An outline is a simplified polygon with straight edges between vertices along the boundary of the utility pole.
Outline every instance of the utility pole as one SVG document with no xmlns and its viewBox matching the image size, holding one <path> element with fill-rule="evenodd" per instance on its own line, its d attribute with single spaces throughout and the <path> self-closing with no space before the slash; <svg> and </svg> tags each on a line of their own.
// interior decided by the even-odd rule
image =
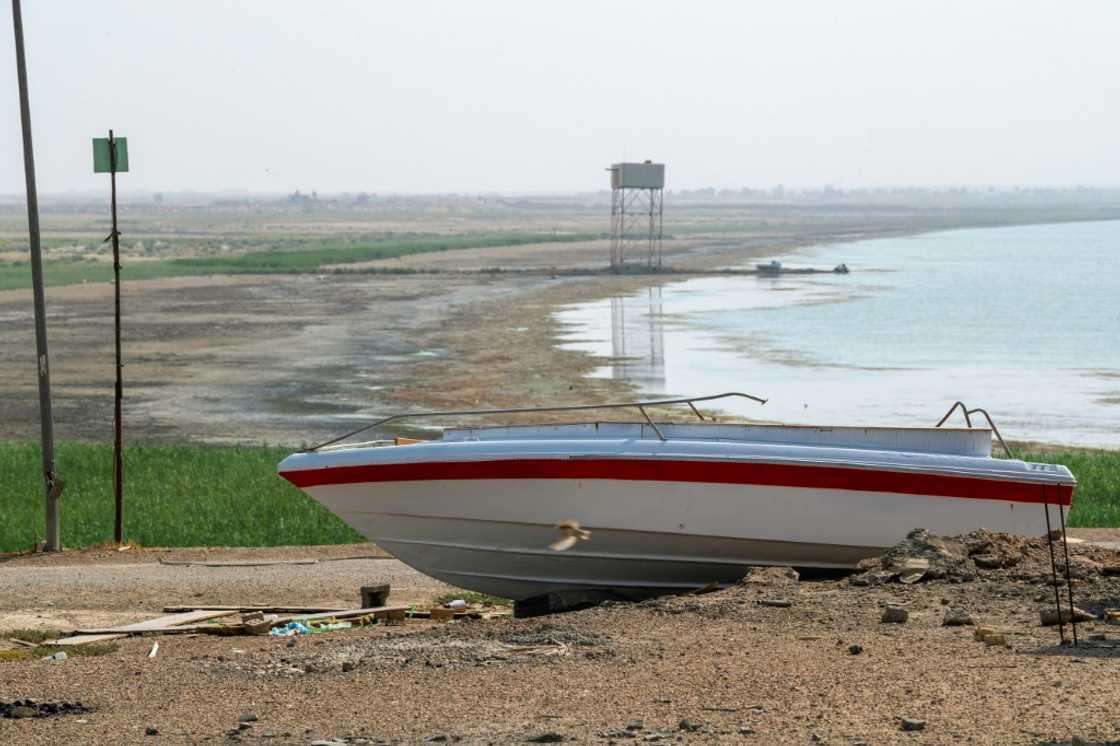
<svg viewBox="0 0 1120 746">
<path fill-rule="evenodd" d="M 111 164 L 111 188 L 112 238 L 115 294 L 114 303 L 115 368 L 114 452 L 113 461 L 115 513 L 114 530 L 114 541 L 118 544 L 123 543 L 123 427 L 122 416 L 123 388 L 123 369 L 121 345 L 121 315 L 120 254 L 117 212 L 116 174 L 117 166 L 116 145 L 111 128 L 108 135 Z"/>
<path fill-rule="evenodd" d="M 123 542 L 123 368 L 121 342 L 121 298 L 119 233 L 118 229 L 116 175 L 118 171 L 128 172 L 127 138 L 114 138 L 114 131 L 110 129 L 108 139 L 93 138 L 94 172 L 109 172 L 111 180 L 111 213 L 112 227 L 108 240 L 112 241 L 114 277 L 114 314 L 115 370 L 113 479 L 115 510 L 114 531 L 114 541 L 119 544 Z"/>
<path fill-rule="evenodd" d="M 20 0 L 12 0 L 12 7 L 24 156 L 34 307 L 41 433 L 42 465 L 45 491 L 46 551 L 60 551 L 59 498 L 65 483 L 55 475 L 53 421 L 50 382 L 39 220 L 28 89 Z"/>
</svg>

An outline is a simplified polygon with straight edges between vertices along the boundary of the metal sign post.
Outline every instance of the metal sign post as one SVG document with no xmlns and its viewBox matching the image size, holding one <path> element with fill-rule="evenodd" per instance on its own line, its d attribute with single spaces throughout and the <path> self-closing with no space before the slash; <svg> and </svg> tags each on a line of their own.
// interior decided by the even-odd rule
<svg viewBox="0 0 1120 746">
<path fill-rule="evenodd" d="M 112 222 L 111 235 L 105 240 L 111 240 L 113 249 L 114 291 L 115 366 L 116 370 L 114 421 L 113 480 L 115 508 L 114 541 L 119 544 L 123 542 L 123 436 L 122 413 L 123 389 L 123 369 L 121 345 L 120 258 L 117 216 L 116 173 L 128 171 L 127 138 L 114 138 L 113 130 L 109 130 L 109 137 L 93 139 L 94 173 L 109 172 L 111 180 L 111 210 Z"/>
<path fill-rule="evenodd" d="M 42 465 L 45 489 L 46 551 L 61 550 L 58 502 L 65 483 L 55 475 L 54 454 L 53 418 L 50 383 L 39 221 L 29 105 L 29 99 L 20 0 L 12 0 L 12 7 L 24 156 L 35 323 L 42 452 Z"/>
</svg>

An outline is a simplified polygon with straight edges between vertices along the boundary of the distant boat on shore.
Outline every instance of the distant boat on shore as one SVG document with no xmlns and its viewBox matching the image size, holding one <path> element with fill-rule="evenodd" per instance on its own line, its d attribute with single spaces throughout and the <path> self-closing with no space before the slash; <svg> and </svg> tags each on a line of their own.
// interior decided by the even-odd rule
<svg viewBox="0 0 1120 746">
<path fill-rule="evenodd" d="M 769 262 L 756 264 L 756 269 L 762 273 L 780 273 L 782 269 L 782 265 L 780 261 L 772 260 Z"/>
</svg>

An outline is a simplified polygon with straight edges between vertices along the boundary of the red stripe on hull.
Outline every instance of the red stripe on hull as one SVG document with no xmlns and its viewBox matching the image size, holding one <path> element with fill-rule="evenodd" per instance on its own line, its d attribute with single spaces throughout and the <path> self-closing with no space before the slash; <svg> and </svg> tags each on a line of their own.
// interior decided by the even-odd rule
<svg viewBox="0 0 1120 746">
<path fill-rule="evenodd" d="M 282 476 L 299 488 L 327 485 L 407 481 L 519 479 L 566 479 L 652 481 L 755 485 L 861 491 L 996 500 L 1071 505 L 1073 487 L 971 477 L 844 467 L 649 459 L 580 459 L 523 459 L 344 466 L 282 472 Z"/>
</svg>

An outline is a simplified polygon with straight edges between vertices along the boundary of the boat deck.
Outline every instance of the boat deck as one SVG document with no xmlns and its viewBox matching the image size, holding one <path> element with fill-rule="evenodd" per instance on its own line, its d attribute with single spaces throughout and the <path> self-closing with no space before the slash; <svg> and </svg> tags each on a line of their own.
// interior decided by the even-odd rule
<svg viewBox="0 0 1120 746">
<path fill-rule="evenodd" d="M 812 426 L 722 423 L 657 423 L 657 431 L 646 422 L 577 422 L 560 424 L 457 428 L 444 431 L 443 442 L 546 440 L 658 440 L 663 436 L 671 440 L 795 445 L 985 457 L 991 456 L 992 432 L 985 428 L 902 428 L 894 427 Z"/>
</svg>

